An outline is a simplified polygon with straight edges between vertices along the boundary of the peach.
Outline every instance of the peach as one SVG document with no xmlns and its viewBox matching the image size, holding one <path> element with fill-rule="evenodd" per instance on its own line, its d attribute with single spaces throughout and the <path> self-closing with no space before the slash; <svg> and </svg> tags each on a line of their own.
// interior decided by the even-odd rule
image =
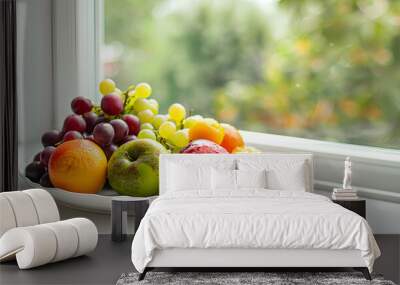
<svg viewBox="0 0 400 285">
<path fill-rule="evenodd" d="M 239 132 L 236 128 L 228 124 L 221 124 L 224 130 L 224 135 L 223 140 L 220 145 L 226 149 L 229 153 L 232 153 L 235 148 L 244 146 L 244 142 L 242 137 Z"/>
<path fill-rule="evenodd" d="M 205 120 L 201 120 L 197 122 L 189 129 L 189 135 L 190 141 L 200 139 L 204 139 L 212 141 L 218 144 L 222 142 L 224 135 L 224 130 L 219 123 L 212 123 Z"/>
<path fill-rule="evenodd" d="M 96 193 L 102 189 L 106 179 L 107 167 L 107 159 L 102 149 L 96 144 L 88 140 L 70 140 L 72 141 L 67 141 L 58 146 L 51 155 L 48 168 L 51 182 L 54 186 L 71 192 L 75 192 L 92 194 Z"/>
</svg>

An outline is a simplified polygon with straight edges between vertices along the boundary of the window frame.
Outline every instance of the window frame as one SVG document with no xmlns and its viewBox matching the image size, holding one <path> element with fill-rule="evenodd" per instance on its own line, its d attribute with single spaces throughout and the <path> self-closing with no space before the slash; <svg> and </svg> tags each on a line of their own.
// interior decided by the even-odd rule
<svg viewBox="0 0 400 285">
<path fill-rule="evenodd" d="M 75 0 L 55 0 L 51 2 L 52 4 L 52 25 L 53 73 L 53 91 L 55 98 L 56 125 L 61 127 L 63 118 L 70 113 L 70 103 L 71 99 L 77 96 L 84 96 L 96 101 L 100 98 L 97 90 L 97 83 L 102 76 L 100 61 L 100 47 L 103 39 L 102 28 L 102 14 L 103 0 L 87 0 L 83 1 Z"/>
<path fill-rule="evenodd" d="M 362 197 L 386 201 L 400 204 L 400 150 L 389 149 L 316 140 L 247 131 L 241 131 L 246 143 L 267 152 L 295 152 L 312 153 L 314 157 L 314 190 L 327 194 L 335 187 L 340 186 L 343 175 L 343 161 L 349 155 L 353 162 L 353 186 Z M 53 34 L 54 42 L 54 64 L 55 90 L 60 98 L 70 99 L 61 95 L 71 91 L 69 87 L 72 82 L 76 82 L 77 89 L 76 94 L 91 94 L 95 99 L 97 93 L 96 86 L 102 76 L 100 61 L 100 48 L 103 37 L 103 0 L 72 1 L 57 0 L 53 2 L 54 22 Z M 69 102 L 60 99 L 57 103 L 60 109 L 69 106 Z M 91 76 L 86 70 L 95 70 L 95 75 Z M 93 34 L 93 37 L 84 37 L 89 33 Z"/>
</svg>

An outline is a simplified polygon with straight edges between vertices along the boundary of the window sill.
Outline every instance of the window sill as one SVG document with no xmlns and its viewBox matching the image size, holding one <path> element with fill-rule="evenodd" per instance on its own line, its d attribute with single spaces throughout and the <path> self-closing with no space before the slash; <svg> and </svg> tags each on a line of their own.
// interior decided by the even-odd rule
<svg viewBox="0 0 400 285">
<path fill-rule="evenodd" d="M 369 163 L 372 161 L 376 163 L 382 162 L 383 165 L 387 165 L 392 164 L 393 166 L 400 167 L 400 150 L 388 149 L 373 147 L 348 144 L 316 140 L 294 137 L 261 133 L 257 132 L 241 131 L 241 133 L 247 143 L 253 145 L 258 146 L 262 148 L 266 146 L 271 150 L 275 148 L 279 151 L 283 149 L 290 149 L 294 151 L 306 151 L 314 153 L 316 155 L 330 156 L 336 158 L 349 156 L 358 160 L 356 161 L 364 161 Z"/>
</svg>

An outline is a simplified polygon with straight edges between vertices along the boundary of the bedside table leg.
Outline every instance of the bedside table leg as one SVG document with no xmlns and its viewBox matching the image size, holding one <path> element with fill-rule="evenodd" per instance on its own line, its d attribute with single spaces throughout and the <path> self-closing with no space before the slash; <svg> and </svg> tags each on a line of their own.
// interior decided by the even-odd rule
<svg viewBox="0 0 400 285">
<path fill-rule="evenodd" d="M 135 232 L 136 232 L 139 226 L 141 221 L 145 214 L 149 206 L 149 202 L 148 200 L 145 200 L 137 202 L 134 204 L 135 220 Z"/>
<path fill-rule="evenodd" d="M 126 239 L 127 229 L 127 203 L 124 201 L 112 201 L 112 207 L 111 216 L 112 226 L 111 224 L 112 230 L 112 240 L 117 242 L 122 241 Z"/>
</svg>

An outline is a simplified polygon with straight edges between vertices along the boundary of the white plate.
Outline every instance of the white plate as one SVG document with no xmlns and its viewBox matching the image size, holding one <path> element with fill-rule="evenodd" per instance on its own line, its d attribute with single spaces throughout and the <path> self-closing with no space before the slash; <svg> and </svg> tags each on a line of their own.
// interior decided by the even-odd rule
<svg viewBox="0 0 400 285">
<path fill-rule="evenodd" d="M 113 190 L 109 189 L 105 189 L 95 194 L 88 194 L 71 192 L 58 188 L 47 188 L 43 187 L 39 184 L 33 182 L 24 176 L 26 184 L 31 188 L 39 188 L 47 190 L 53 197 L 56 201 L 73 208 L 87 211 L 103 213 L 111 213 L 111 205 L 112 197 L 120 195 Z"/>
</svg>

